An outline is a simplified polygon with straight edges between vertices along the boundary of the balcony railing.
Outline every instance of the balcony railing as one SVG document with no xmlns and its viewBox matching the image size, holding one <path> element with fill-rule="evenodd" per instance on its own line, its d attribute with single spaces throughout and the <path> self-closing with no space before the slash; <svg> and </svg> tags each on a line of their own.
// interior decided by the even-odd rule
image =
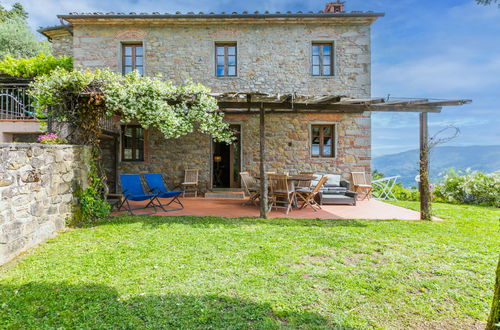
<svg viewBox="0 0 500 330">
<path fill-rule="evenodd" d="M 28 84 L 0 84 L 0 120 L 34 120 L 39 119 L 37 116 L 36 107 L 34 106 L 35 100 L 28 92 Z M 119 133 L 119 118 L 115 117 L 110 118 L 104 118 L 100 120 L 100 128 L 104 131 L 112 133 Z M 49 123 L 49 130 L 51 126 L 51 123 Z"/>
<path fill-rule="evenodd" d="M 0 120 L 25 120 L 36 119 L 36 110 L 34 106 L 34 98 L 27 93 L 28 86 L 23 84 L 24 85 L 0 85 Z"/>
</svg>

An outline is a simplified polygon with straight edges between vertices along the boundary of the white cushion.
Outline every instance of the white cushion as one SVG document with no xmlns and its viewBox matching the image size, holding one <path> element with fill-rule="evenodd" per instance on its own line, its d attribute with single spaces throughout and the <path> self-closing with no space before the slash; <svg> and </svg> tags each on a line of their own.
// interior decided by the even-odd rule
<svg viewBox="0 0 500 330">
<path fill-rule="evenodd" d="M 340 186 L 340 184 L 341 176 L 336 174 L 326 174 L 327 179 L 326 183 L 327 185 L 336 186 Z"/>
</svg>

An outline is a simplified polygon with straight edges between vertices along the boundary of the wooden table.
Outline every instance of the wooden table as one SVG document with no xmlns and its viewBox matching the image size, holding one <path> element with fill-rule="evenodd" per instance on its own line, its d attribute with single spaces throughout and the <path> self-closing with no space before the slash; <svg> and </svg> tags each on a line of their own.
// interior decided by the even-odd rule
<svg viewBox="0 0 500 330">
<path fill-rule="evenodd" d="M 315 177 L 317 176 L 307 175 L 289 175 L 287 178 L 288 181 L 311 181 L 317 178 Z M 257 179 L 261 180 L 260 179 L 260 175 L 257 175 L 253 177 Z M 279 174 L 278 172 L 277 174 Z"/>
<path fill-rule="evenodd" d="M 293 186 L 296 182 L 305 181 L 311 181 L 316 179 L 316 176 L 310 175 L 303 175 L 298 174 L 294 175 L 288 175 L 287 180 L 288 181 L 292 183 Z M 298 203 L 297 196 L 295 195 L 293 203 L 293 208 L 298 208 Z M 260 175 L 258 175 L 256 176 L 253 177 L 260 180 Z M 280 173 L 275 173 L 278 174 Z"/>
</svg>

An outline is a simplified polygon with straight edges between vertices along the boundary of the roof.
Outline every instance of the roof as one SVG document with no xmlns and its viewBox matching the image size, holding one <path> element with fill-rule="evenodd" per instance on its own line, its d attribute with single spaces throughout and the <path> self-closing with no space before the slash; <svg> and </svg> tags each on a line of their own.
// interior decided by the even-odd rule
<svg viewBox="0 0 500 330">
<path fill-rule="evenodd" d="M 68 14 L 58 15 L 56 17 L 66 20 L 70 20 L 76 18 L 139 18 L 143 19 L 154 18 L 271 18 L 294 17 L 367 17 L 371 17 L 375 18 L 384 16 L 384 13 L 376 13 L 372 11 L 363 12 L 361 11 L 357 11 L 334 13 L 327 13 L 323 11 L 315 12 L 317 13 L 311 11 L 307 12 L 298 11 L 294 13 L 290 11 L 284 12 L 277 11 L 273 13 L 266 11 L 262 12 L 256 11 L 252 13 L 245 11 L 240 13 L 236 12 L 228 13 L 225 12 L 217 13 L 212 12 L 208 13 L 201 12 L 197 13 L 192 12 L 184 13 L 178 11 L 175 13 L 161 13 L 157 12 L 149 13 L 139 13 L 131 12 L 127 14 L 119 12 L 120 13 L 111 12 L 105 13 L 101 12 L 87 13 L 81 13 L 73 12 Z"/>
<path fill-rule="evenodd" d="M 51 26 L 43 28 L 40 28 L 36 31 L 47 37 L 49 40 L 55 37 L 57 37 L 67 35 L 72 35 L 72 26 L 69 24 L 61 24 L 59 25 Z"/>
<path fill-rule="evenodd" d="M 304 24 L 308 23 L 337 24 L 359 24 L 368 25 L 372 23 L 379 17 L 384 16 L 382 13 L 354 11 L 348 12 L 332 13 L 320 11 L 321 12 L 272 12 L 267 11 L 261 12 L 257 11 L 252 13 L 244 11 L 240 13 L 236 12 L 228 13 L 224 12 L 218 13 L 191 12 L 185 13 L 178 12 L 174 13 L 161 13 L 157 12 L 149 13 L 118 13 L 112 12 L 104 13 L 100 12 L 86 13 L 72 13 L 56 16 L 60 19 L 73 24 L 123 24 L 132 22 L 135 24 L 220 24 L 222 20 L 226 23 L 240 24 L 246 22 L 254 24 L 263 23 L 297 23 Z"/>
<path fill-rule="evenodd" d="M 251 113 L 258 112 L 261 106 L 268 112 L 283 113 L 299 112 L 314 113 L 344 112 L 359 113 L 370 111 L 399 112 L 440 112 L 443 106 L 459 106 L 473 102 L 468 99 L 459 99 L 451 100 L 419 98 L 399 98 L 393 97 L 379 98 L 375 97 L 371 98 L 353 98 L 335 94 L 327 95 L 318 95 L 312 96 L 308 95 L 288 94 L 271 94 L 255 92 L 234 92 L 232 93 L 216 93 L 210 94 L 217 99 L 220 110 L 226 113 Z"/>
</svg>

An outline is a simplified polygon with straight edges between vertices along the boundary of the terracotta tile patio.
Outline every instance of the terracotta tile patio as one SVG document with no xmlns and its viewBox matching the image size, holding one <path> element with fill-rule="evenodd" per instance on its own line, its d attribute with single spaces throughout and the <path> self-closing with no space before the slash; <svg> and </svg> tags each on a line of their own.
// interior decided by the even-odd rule
<svg viewBox="0 0 500 330">
<path fill-rule="evenodd" d="M 359 201 L 356 206 L 344 205 L 323 205 L 321 210 L 314 212 L 310 207 L 302 210 L 294 209 L 287 215 L 281 210 L 274 210 L 269 213 L 270 218 L 332 219 L 366 219 L 370 220 L 383 219 L 414 220 L 418 220 L 420 216 L 418 212 L 372 199 L 365 201 Z M 206 216 L 229 217 L 259 217 L 259 210 L 257 206 L 250 205 L 242 206 L 243 200 L 239 199 L 211 199 L 199 197 L 195 198 L 189 197 L 180 199 L 185 207 L 183 210 L 165 212 L 158 208 L 157 209 L 156 215 L 169 216 Z M 132 207 L 139 207 L 146 204 L 142 202 L 131 203 Z M 152 209 L 133 211 L 137 214 L 151 212 Z M 126 214 L 125 211 L 112 213 L 115 214 Z"/>
</svg>

